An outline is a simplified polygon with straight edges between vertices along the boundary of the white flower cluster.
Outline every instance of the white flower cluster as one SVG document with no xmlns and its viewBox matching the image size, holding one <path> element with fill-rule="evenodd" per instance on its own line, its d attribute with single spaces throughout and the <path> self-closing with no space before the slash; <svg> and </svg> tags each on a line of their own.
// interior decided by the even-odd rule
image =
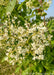
<svg viewBox="0 0 54 75">
<path fill-rule="evenodd" d="M 52 0 L 47 0 L 49 1 L 46 0 L 46 1 L 49 5 L 52 4 Z"/>
<path fill-rule="evenodd" d="M 12 64 L 13 65 L 15 64 L 13 63 L 20 62 L 24 59 L 26 58 L 26 54 L 32 53 L 30 54 L 33 56 L 32 60 L 39 59 L 43 60 L 44 58 L 43 51 L 45 47 L 46 45 L 47 47 L 50 43 L 49 42 L 51 41 L 51 37 L 52 37 L 49 33 L 48 36 L 45 36 L 46 31 L 47 33 L 47 28 L 45 27 L 43 23 L 39 24 L 41 25 L 32 24 L 34 25 L 30 27 L 30 24 L 29 26 L 27 25 L 31 23 L 25 23 L 26 28 L 25 28 L 21 26 L 19 26 L 17 27 L 12 24 L 8 21 L 5 21 L 7 22 L 3 24 L 7 24 L 1 27 L 0 28 L 0 48 L 4 49 L 5 51 L 6 49 L 6 56 L 5 60 Z"/>
<path fill-rule="evenodd" d="M 26 2 L 26 6 L 32 9 L 32 8 L 36 8 L 36 6 L 35 7 L 33 3 L 36 2 L 37 3 L 36 0 L 29 0 L 28 2 Z M 50 5 L 52 3 L 52 0 L 45 0 L 44 2 L 47 2 L 48 5 Z M 37 0 L 38 2 L 42 2 L 42 0 Z M 37 5 L 37 4 L 36 4 Z"/>
<path fill-rule="evenodd" d="M 33 4 L 31 0 L 27 1 L 29 2 L 26 2 L 26 6 L 30 8 L 34 8 L 35 7 L 31 4 Z"/>
</svg>

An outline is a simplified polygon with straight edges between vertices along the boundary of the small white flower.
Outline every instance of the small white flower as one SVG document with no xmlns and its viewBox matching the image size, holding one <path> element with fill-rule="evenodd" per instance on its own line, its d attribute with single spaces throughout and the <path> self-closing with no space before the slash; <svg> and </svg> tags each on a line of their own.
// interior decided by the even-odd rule
<svg viewBox="0 0 54 75">
<path fill-rule="evenodd" d="M 14 65 L 14 62 L 11 64 Z"/>
<path fill-rule="evenodd" d="M 35 42 L 31 44 L 33 48 L 33 50 L 36 49 L 36 45 Z"/>
<path fill-rule="evenodd" d="M 7 28 L 4 29 L 5 33 L 9 33 L 8 32 Z"/>
<path fill-rule="evenodd" d="M 1 30 L 3 28 L 1 27 L 0 27 Z"/>
<path fill-rule="evenodd" d="M 33 33 L 33 29 L 29 29 L 29 33 Z"/>
<path fill-rule="evenodd" d="M 14 19 L 16 19 L 18 18 L 14 16 Z"/>
<path fill-rule="evenodd" d="M 6 53 L 7 57 L 9 54 L 10 53 Z"/>
<path fill-rule="evenodd" d="M 48 37 L 47 35 L 49 42 L 53 36 L 49 34 Z"/>
<path fill-rule="evenodd" d="M 21 50 L 22 49 L 19 45 L 18 48 L 18 50 Z"/>
<path fill-rule="evenodd" d="M 10 28 L 13 29 L 13 25 L 12 23 Z"/>
<path fill-rule="evenodd" d="M 8 12 L 7 11 L 7 15 L 10 15 L 12 13 Z"/>
<path fill-rule="evenodd" d="M 30 3 L 28 2 L 26 2 L 26 6 L 30 6 Z"/>
<path fill-rule="evenodd" d="M 21 21 L 16 22 L 19 24 L 17 25 L 19 25 Z"/>
<path fill-rule="evenodd" d="M 24 33 L 25 29 L 22 28 L 24 27 L 18 27 L 18 32 L 22 34 Z"/>
<path fill-rule="evenodd" d="M 44 55 L 39 55 L 39 59 L 43 60 L 44 59 Z"/>
<path fill-rule="evenodd" d="M 52 3 L 52 2 L 51 0 L 46 3 L 50 4 Z"/>
<path fill-rule="evenodd" d="M 11 53 L 10 56 L 12 58 L 15 56 Z"/>
<path fill-rule="evenodd" d="M 9 52 L 13 49 L 11 48 L 7 49 L 7 51 Z"/>
<path fill-rule="evenodd" d="M 32 60 L 36 60 L 36 59 L 35 55 L 32 59 Z"/>
<path fill-rule="evenodd" d="M 5 57 L 5 60 L 8 61 L 8 57 Z"/>
<path fill-rule="evenodd" d="M 16 20 L 12 19 L 12 22 L 15 23 L 15 21 Z"/>
<path fill-rule="evenodd" d="M 3 38 L 4 37 L 0 36 L 0 40 L 3 40 Z"/>
</svg>

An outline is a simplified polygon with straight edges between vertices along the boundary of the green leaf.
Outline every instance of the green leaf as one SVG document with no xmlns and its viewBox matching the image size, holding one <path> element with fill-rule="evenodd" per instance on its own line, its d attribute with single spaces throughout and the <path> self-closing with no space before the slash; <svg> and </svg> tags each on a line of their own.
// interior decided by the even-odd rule
<svg viewBox="0 0 54 75">
<path fill-rule="evenodd" d="M 19 5 L 18 10 L 20 10 L 23 5 L 26 1 L 23 2 Z"/>
<path fill-rule="evenodd" d="M 47 13 L 43 12 L 42 15 L 43 16 L 47 15 Z"/>
<path fill-rule="evenodd" d="M 31 14 L 33 15 L 27 16 L 25 18 L 29 19 L 35 16 L 35 14 Z"/>
<path fill-rule="evenodd" d="M 22 21 L 24 22 L 24 18 L 22 16 L 18 15 L 18 16 L 21 20 Z"/>
<path fill-rule="evenodd" d="M 50 44 L 54 45 L 54 40 L 50 42 L 52 43 Z"/>
<path fill-rule="evenodd" d="M 23 74 L 21 75 L 27 75 L 28 71 L 29 73 L 30 67 L 29 67 L 21 73 Z"/>
<path fill-rule="evenodd" d="M 18 73 L 21 67 L 17 67 L 15 71 L 15 73 Z"/>
<path fill-rule="evenodd" d="M 4 62 L 6 58 L 7 57 L 4 57 L 1 62 Z"/>
<path fill-rule="evenodd" d="M 16 0 L 11 0 L 13 1 L 10 1 L 6 8 L 6 13 L 9 12 L 11 13 L 13 10 L 15 6 L 16 2 Z"/>
</svg>

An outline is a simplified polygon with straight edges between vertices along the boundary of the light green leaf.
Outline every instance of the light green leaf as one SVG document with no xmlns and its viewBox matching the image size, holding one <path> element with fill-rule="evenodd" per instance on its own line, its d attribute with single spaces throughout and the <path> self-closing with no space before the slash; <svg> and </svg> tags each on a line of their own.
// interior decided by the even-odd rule
<svg viewBox="0 0 54 75">
<path fill-rule="evenodd" d="M 15 73 L 18 73 L 20 69 L 20 67 L 17 67 L 15 71 Z"/>
<path fill-rule="evenodd" d="M 11 0 L 13 1 L 10 1 L 6 8 L 6 13 L 9 12 L 11 13 L 13 10 L 15 6 L 16 2 L 16 0 Z"/>
<path fill-rule="evenodd" d="M 26 1 L 25 1 L 23 2 L 22 2 L 18 8 L 19 11 L 23 5 Z"/>
<path fill-rule="evenodd" d="M 27 75 L 30 69 L 30 67 L 27 68 L 27 69 L 22 72 L 22 75 Z"/>
</svg>

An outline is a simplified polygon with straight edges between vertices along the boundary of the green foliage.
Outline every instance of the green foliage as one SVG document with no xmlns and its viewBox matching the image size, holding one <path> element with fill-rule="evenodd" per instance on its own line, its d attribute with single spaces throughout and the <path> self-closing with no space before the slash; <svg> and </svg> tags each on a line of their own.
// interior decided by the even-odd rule
<svg viewBox="0 0 54 75">
<path fill-rule="evenodd" d="M 50 33 L 54 32 L 54 20 L 53 20 L 49 21 L 49 22 L 47 26 L 50 32 Z"/>
</svg>

